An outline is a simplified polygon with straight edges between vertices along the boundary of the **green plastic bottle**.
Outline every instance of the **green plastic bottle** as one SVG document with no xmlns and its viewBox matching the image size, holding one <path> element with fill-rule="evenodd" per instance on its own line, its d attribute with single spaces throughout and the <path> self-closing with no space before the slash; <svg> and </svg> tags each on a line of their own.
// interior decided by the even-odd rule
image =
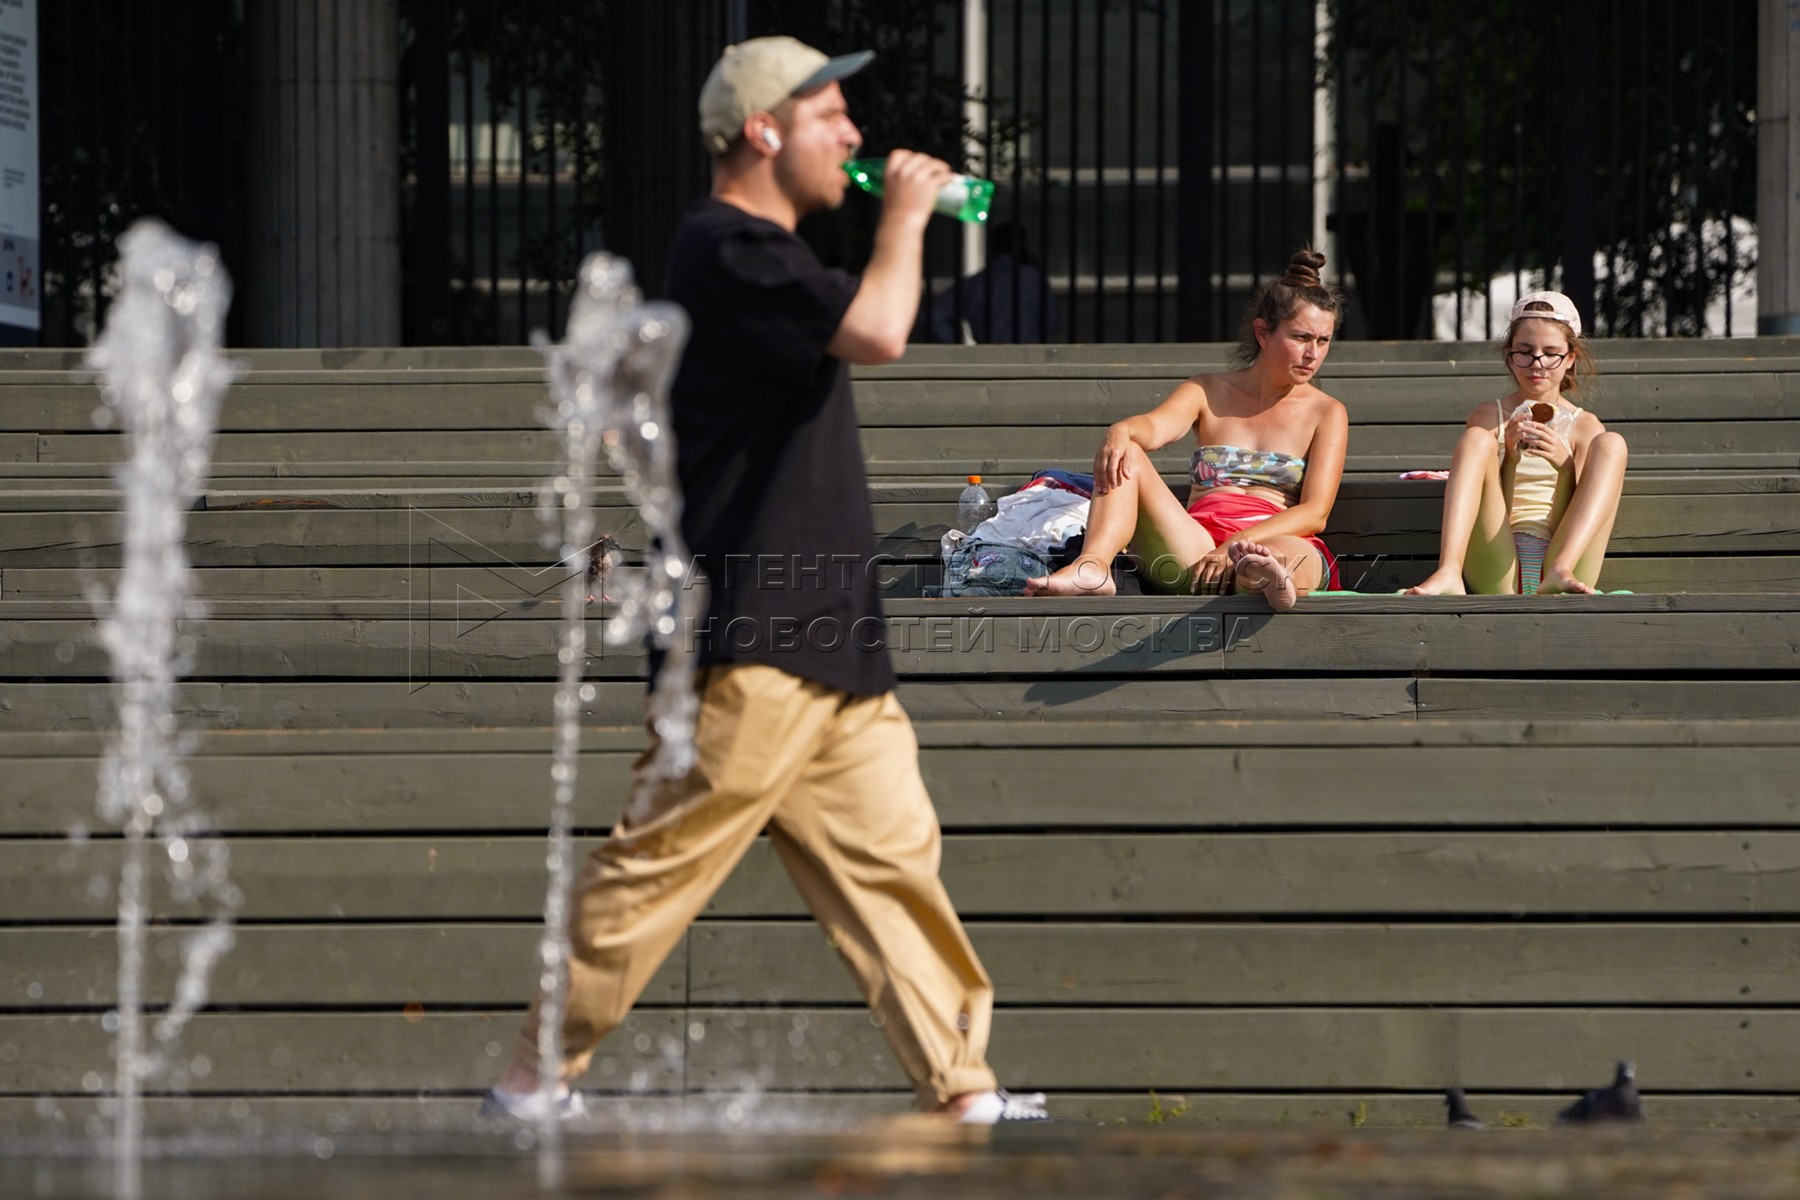
<svg viewBox="0 0 1800 1200">
<path fill-rule="evenodd" d="M 935 212 L 966 222 L 983 222 L 987 220 L 995 186 L 992 181 L 971 176 L 958 174 L 940 189 L 934 205 Z M 850 180 L 865 191 L 878 196 L 883 194 L 883 178 L 886 160 L 881 158 L 854 159 L 843 165 Z"/>
</svg>

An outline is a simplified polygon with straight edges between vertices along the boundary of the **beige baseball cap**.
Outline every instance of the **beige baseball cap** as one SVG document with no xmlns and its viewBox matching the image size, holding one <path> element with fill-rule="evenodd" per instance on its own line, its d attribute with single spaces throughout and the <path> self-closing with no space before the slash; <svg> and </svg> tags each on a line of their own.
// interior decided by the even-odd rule
<svg viewBox="0 0 1800 1200">
<path fill-rule="evenodd" d="M 727 47 L 706 80 L 699 98 L 700 131 L 708 150 L 722 156 L 742 133 L 744 122 L 752 113 L 771 110 L 788 98 L 852 76 L 873 60 L 873 50 L 831 57 L 789 36 L 771 36 L 752 39 Z"/>
<path fill-rule="evenodd" d="M 1582 332 L 1581 317 L 1572 300 L 1564 294 L 1556 291 L 1535 291 L 1522 296 L 1511 309 L 1509 323 L 1527 317 L 1558 320 L 1570 326 L 1573 335 L 1579 337 Z M 1527 311 L 1528 305 L 1541 304 L 1547 307 Z"/>
</svg>

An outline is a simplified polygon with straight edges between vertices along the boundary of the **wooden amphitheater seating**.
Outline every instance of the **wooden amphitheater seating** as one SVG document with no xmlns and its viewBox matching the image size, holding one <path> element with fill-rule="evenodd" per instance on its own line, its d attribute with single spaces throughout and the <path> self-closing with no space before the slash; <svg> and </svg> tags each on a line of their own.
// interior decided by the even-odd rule
<svg viewBox="0 0 1800 1200">
<path fill-rule="evenodd" d="M 1603 343 L 1596 410 L 1634 454 L 1604 585 L 1633 594 L 1591 598 L 1398 598 L 1434 559 L 1441 484 L 1399 482 L 1400 469 L 1443 466 L 1464 413 L 1506 386 L 1487 344 L 1336 346 L 1321 383 L 1352 409 L 1350 468 L 1328 536 L 1361 596 L 1317 598 L 1278 618 L 1240 599 L 922 600 L 964 474 L 1008 489 L 1042 466 L 1082 467 L 1106 423 L 1154 404 L 1180 377 L 1223 361 L 1220 346 L 929 348 L 857 379 L 896 662 L 946 832 L 944 875 L 999 989 L 992 1057 L 1009 1087 L 1051 1091 L 1056 1111 L 1135 1121 L 1185 1105 L 1184 1121 L 1249 1125 L 1437 1124 L 1443 1086 L 1462 1084 L 1485 1113 L 1539 1123 L 1630 1055 L 1659 1122 L 1791 1126 L 1800 1113 L 1800 583 L 1800 339 Z M 542 372 L 529 350 L 254 351 L 223 412 L 211 487 L 189 519 L 189 549 L 209 614 L 181 698 L 196 789 L 218 816 L 245 899 L 237 938 L 187 1044 L 209 1060 L 184 1099 L 156 1097 L 151 1122 L 415 1128 L 460 1122 L 505 1055 L 527 997 L 541 904 L 557 573 L 540 547 L 534 490 L 556 450 L 537 422 Z M 94 816 L 95 769 L 112 715 L 87 591 L 114 578 L 117 436 L 92 427 L 97 393 L 70 353 L 27 350 L 0 355 L 0 876 L 0 1133 L 43 1129 L 41 1097 L 76 1126 L 96 1111 L 87 1076 L 108 1077 L 102 1016 L 113 998 L 115 837 Z M 882 1111 L 905 1107 L 905 1081 L 767 847 L 759 846 L 683 943 L 584 1082 L 641 1115 L 685 1111 L 751 1088 L 781 1111 Z M 640 733 L 642 653 L 627 647 L 592 657 L 579 817 L 585 841 L 611 823 Z M 199 912 L 162 894 L 155 903 L 150 996 L 168 997 L 175 937 Z M 642 527 L 610 481 L 597 492 L 607 529 L 641 550 Z M 1172 478 L 1186 467 L 1179 448 L 1157 459 Z"/>
</svg>

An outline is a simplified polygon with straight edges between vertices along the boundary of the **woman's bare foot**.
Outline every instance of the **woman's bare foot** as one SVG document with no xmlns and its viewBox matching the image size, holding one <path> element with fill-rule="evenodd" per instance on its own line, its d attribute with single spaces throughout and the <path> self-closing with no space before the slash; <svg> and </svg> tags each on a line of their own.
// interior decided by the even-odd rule
<svg viewBox="0 0 1800 1200">
<path fill-rule="evenodd" d="M 1113 579 L 1109 563 L 1083 556 L 1049 576 L 1026 580 L 1024 595 L 1079 596 L 1110 596 L 1116 594 L 1116 585 Z"/>
<path fill-rule="evenodd" d="M 1274 612 L 1290 611 L 1296 606 L 1298 598 L 1296 586 L 1291 572 L 1281 563 L 1267 546 L 1252 542 L 1239 542 L 1228 545 L 1227 550 L 1233 564 L 1236 589 L 1240 594 L 1256 593 L 1262 595 Z"/>
<path fill-rule="evenodd" d="M 1466 595 L 1467 591 L 1459 569 L 1451 571 L 1441 569 L 1434 572 L 1418 585 L 1405 589 L 1403 595 Z"/>
<path fill-rule="evenodd" d="M 1579 579 L 1569 569 L 1546 564 L 1537 591 L 1539 595 L 1547 595 L 1571 593 L 1576 594 L 1599 594 L 1598 589 Z"/>
</svg>

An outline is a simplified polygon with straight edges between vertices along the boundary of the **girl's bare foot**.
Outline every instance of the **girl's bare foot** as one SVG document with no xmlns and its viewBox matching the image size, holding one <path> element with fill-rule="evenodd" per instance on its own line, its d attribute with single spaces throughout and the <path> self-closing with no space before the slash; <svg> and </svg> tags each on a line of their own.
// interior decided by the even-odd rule
<svg viewBox="0 0 1800 1200">
<path fill-rule="evenodd" d="M 1537 591 L 1539 595 L 1562 594 L 1568 593 L 1598 595 L 1598 589 L 1582 581 L 1566 568 L 1545 564 Z"/>
<path fill-rule="evenodd" d="M 1291 611 L 1298 603 L 1297 589 L 1291 572 L 1281 563 L 1267 546 L 1252 542 L 1239 542 L 1228 545 L 1227 552 L 1233 563 L 1236 590 L 1241 594 L 1261 594 L 1275 612 Z"/>
<path fill-rule="evenodd" d="M 1079 596 L 1110 596 L 1116 594 L 1116 585 L 1112 577 L 1109 563 L 1084 556 L 1048 576 L 1027 580 L 1024 595 Z"/>
<path fill-rule="evenodd" d="M 1452 571 L 1441 569 L 1434 572 L 1418 585 L 1405 589 L 1403 595 L 1466 595 L 1467 591 L 1459 569 Z"/>
</svg>

